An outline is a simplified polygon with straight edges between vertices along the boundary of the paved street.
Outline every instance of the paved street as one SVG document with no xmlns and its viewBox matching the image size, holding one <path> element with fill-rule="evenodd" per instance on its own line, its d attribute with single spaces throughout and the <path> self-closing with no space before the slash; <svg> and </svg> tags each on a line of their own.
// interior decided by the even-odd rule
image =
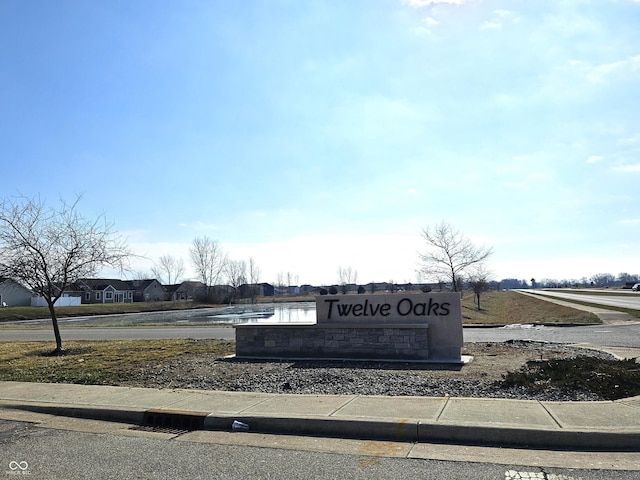
<svg viewBox="0 0 640 480">
<path fill-rule="evenodd" d="M 640 292 L 625 291 L 623 295 L 594 295 L 578 291 L 572 292 L 565 292 L 550 290 L 536 290 L 532 292 L 538 295 L 543 295 L 551 297 L 595 304 L 606 306 L 611 306 L 636 310 L 640 310 Z M 528 289 L 526 293 L 532 293 Z"/>
<path fill-rule="evenodd" d="M 496 328 L 464 328 L 463 336 L 465 342 L 503 342 L 509 340 L 528 340 L 561 343 L 585 343 L 602 346 L 640 348 L 640 323 L 612 325 L 575 326 L 571 327 L 551 326 L 513 325 Z"/>
<path fill-rule="evenodd" d="M 469 342 L 501 342 L 509 340 L 531 340 L 564 343 L 588 343 L 604 346 L 615 346 L 640 348 L 640 322 L 631 324 L 564 327 L 554 327 L 519 325 L 495 328 L 464 328 L 464 341 Z M 105 328 L 97 327 L 71 327 L 67 325 L 60 328 L 64 340 L 109 340 L 132 339 L 159 339 L 182 338 L 207 339 L 216 338 L 230 340 L 235 340 L 235 329 L 230 326 L 210 326 L 116 327 Z M 0 332 L 0 340 L 50 341 L 54 341 L 52 329 L 44 327 L 17 328 L 1 327 Z"/>
<path fill-rule="evenodd" d="M 204 432 L 182 435 L 127 430 L 125 425 L 119 435 L 99 433 L 104 422 L 86 421 L 70 422 L 68 429 L 41 428 L 27 423 L 0 420 L 0 474 L 10 478 L 27 474 L 32 479 L 62 480 L 75 479 L 173 479 L 180 478 L 199 479 L 222 478 L 231 480 L 262 479 L 408 479 L 432 480 L 453 479 L 498 480 L 535 479 L 560 480 L 640 480 L 640 472 L 627 470 L 638 454 L 610 453 L 604 455 L 582 452 L 552 452 L 368 441 L 261 435 L 244 433 Z M 573 467 L 541 466 L 535 465 L 567 465 Z"/>
</svg>

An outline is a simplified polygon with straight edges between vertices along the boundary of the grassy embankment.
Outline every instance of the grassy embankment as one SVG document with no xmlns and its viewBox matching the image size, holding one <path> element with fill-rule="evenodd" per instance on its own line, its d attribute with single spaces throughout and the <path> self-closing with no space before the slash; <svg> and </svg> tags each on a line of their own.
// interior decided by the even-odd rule
<svg viewBox="0 0 640 480">
<path fill-rule="evenodd" d="M 190 301 L 168 302 L 144 302 L 109 304 L 84 304 L 79 306 L 65 307 L 56 307 L 56 314 L 58 318 L 119 314 L 147 312 L 171 310 L 181 310 L 208 307 L 212 306 Z M 34 307 L 22 306 L 20 307 L 9 307 L 0 309 L 0 323 L 8 321 L 31 320 L 37 319 L 50 318 L 49 312 L 47 307 Z"/>
<path fill-rule="evenodd" d="M 593 314 L 555 304 L 541 299 L 511 291 L 489 292 L 481 296 L 481 310 L 478 310 L 474 303 L 474 297 L 472 293 L 465 292 L 462 299 L 462 309 L 463 323 L 483 325 L 496 324 L 597 324 L 602 322 Z"/>
</svg>

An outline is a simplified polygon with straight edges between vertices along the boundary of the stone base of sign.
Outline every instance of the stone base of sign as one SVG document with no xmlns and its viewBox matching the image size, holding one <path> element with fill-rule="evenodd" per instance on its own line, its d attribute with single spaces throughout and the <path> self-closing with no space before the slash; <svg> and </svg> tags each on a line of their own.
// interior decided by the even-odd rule
<svg viewBox="0 0 640 480">
<path fill-rule="evenodd" d="M 426 296 L 416 294 L 407 296 L 387 295 L 382 296 L 374 295 L 355 296 L 351 295 L 322 297 L 316 300 L 318 323 L 299 324 L 265 323 L 236 324 L 236 358 L 275 359 L 320 359 L 355 360 L 406 361 L 463 364 L 468 362 L 461 356 L 462 338 L 462 328 L 459 295 L 437 294 Z"/>
<path fill-rule="evenodd" d="M 265 326 L 237 325 L 236 330 L 236 357 L 273 358 L 322 358 L 345 359 L 362 359 L 429 360 L 428 326 L 402 325 L 368 327 L 344 325 L 337 327 L 322 327 L 314 325 L 274 325 Z"/>
</svg>

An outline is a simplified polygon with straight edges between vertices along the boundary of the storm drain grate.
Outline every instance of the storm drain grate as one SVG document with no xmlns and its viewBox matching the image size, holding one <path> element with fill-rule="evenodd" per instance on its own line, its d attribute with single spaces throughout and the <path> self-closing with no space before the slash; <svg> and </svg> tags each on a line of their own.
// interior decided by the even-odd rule
<svg viewBox="0 0 640 480">
<path fill-rule="evenodd" d="M 150 426 L 139 425 L 128 428 L 130 430 L 148 432 L 159 433 L 163 433 L 175 435 L 182 435 L 190 432 L 194 430 L 188 430 L 171 428 Z"/>
<path fill-rule="evenodd" d="M 142 430 L 166 433 L 175 433 L 177 434 L 204 429 L 204 423 L 207 413 L 191 412 L 164 410 L 147 410 L 143 416 L 142 425 L 135 428 L 137 430 Z"/>
</svg>

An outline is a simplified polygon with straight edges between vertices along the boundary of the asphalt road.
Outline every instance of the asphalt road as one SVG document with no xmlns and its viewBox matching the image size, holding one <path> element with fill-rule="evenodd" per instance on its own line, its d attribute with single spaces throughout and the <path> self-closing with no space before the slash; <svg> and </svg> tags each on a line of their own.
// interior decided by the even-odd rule
<svg viewBox="0 0 640 480">
<path fill-rule="evenodd" d="M 460 479 L 489 480 L 544 479 L 555 480 L 607 480 L 640 479 L 640 471 L 615 470 L 618 455 L 610 454 L 594 470 L 587 459 L 578 468 L 541 467 L 534 464 L 546 464 L 539 453 L 519 451 L 515 454 L 518 462 L 499 464 L 489 449 L 481 462 L 432 460 L 393 452 L 415 447 L 384 442 L 348 441 L 343 452 L 331 451 L 331 443 L 337 445 L 340 439 L 301 439 L 312 446 L 310 451 L 304 444 L 282 449 L 291 439 L 271 435 L 260 447 L 235 444 L 211 443 L 202 438 L 197 441 L 190 441 L 179 436 L 169 439 L 151 435 L 89 433 L 42 428 L 23 422 L 0 421 L 0 474 L 10 478 L 27 477 L 37 479 L 151 479 L 155 480 L 184 478 L 195 479 L 319 479 L 403 479 L 437 480 Z M 463 453 L 470 447 L 458 446 L 453 448 Z M 533 465 L 527 466 L 522 456 L 529 457 Z M 575 465 L 575 461 L 567 457 L 567 464 Z M 577 455 L 570 451 L 565 455 Z M 419 443 L 414 449 L 421 450 Z"/>
<path fill-rule="evenodd" d="M 464 342 L 503 342 L 509 340 L 530 340 L 563 343 L 589 343 L 602 346 L 640 348 L 640 322 L 628 324 L 563 327 L 553 327 L 521 325 L 493 328 L 464 328 Z M 156 339 L 187 338 L 235 340 L 235 329 L 230 326 L 173 326 L 151 327 L 77 327 L 63 326 L 60 331 L 64 340 L 93 340 Z M 0 327 L 0 341 L 55 341 L 51 328 L 42 327 L 16 328 Z"/>
<path fill-rule="evenodd" d="M 533 293 L 561 299 L 566 300 L 584 302 L 606 306 L 611 306 L 636 310 L 640 310 L 640 292 L 627 292 L 623 295 L 592 295 L 584 293 L 563 292 L 559 292 L 551 290 L 536 290 Z M 530 290 L 526 290 L 525 293 L 532 293 Z"/>
</svg>

